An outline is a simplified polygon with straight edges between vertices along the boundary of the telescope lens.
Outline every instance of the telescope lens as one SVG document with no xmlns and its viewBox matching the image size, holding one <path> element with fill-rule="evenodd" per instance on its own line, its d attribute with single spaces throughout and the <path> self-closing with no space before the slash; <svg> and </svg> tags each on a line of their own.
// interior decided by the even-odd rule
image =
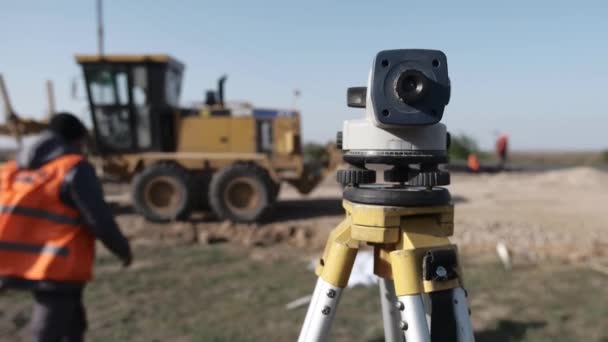
<svg viewBox="0 0 608 342">
<path fill-rule="evenodd" d="M 424 74 L 416 70 L 406 70 L 398 79 L 396 87 L 396 91 L 400 99 L 407 104 L 412 104 L 417 102 L 424 98 L 429 88 L 429 80 Z"/>
</svg>

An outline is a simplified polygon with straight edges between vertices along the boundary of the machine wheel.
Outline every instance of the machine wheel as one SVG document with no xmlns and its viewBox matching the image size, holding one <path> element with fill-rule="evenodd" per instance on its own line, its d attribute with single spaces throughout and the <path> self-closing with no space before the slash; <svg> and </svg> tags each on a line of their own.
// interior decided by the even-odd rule
<svg viewBox="0 0 608 342">
<path fill-rule="evenodd" d="M 276 203 L 281 189 L 281 183 L 271 182 L 272 188 L 272 203 Z"/>
<path fill-rule="evenodd" d="M 190 178 L 188 172 L 176 164 L 160 163 L 149 167 L 145 169 L 136 176 L 133 181 L 133 203 L 135 210 L 148 220 L 154 222 L 167 222 L 175 220 L 188 218 L 190 214 L 192 201 L 191 202 Z"/>
<path fill-rule="evenodd" d="M 255 165 L 240 163 L 226 167 L 215 174 L 212 178 L 210 185 L 209 198 L 209 202 L 215 214 L 221 219 L 225 219 L 237 222 L 253 222 L 262 220 L 268 213 L 273 202 L 273 182 L 265 170 Z"/>
<path fill-rule="evenodd" d="M 191 182 L 192 196 L 191 198 L 192 202 L 191 206 L 193 210 L 197 210 L 208 211 L 211 209 L 209 203 L 209 195 L 208 197 L 210 182 L 214 172 L 206 170 L 202 172 L 198 172 L 191 174 Z"/>
</svg>

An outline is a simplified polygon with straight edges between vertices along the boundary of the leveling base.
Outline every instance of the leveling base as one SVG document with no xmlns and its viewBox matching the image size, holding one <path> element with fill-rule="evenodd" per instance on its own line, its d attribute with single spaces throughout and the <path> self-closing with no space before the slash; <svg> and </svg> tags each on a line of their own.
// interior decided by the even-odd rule
<svg viewBox="0 0 608 342">
<path fill-rule="evenodd" d="M 474 341 L 465 292 L 462 287 L 462 280 L 457 257 L 457 248 L 447 238 L 453 234 L 453 210 L 447 190 L 442 188 L 426 189 L 406 189 L 402 194 L 388 193 L 382 205 L 363 203 L 372 201 L 378 203 L 378 196 L 368 196 L 369 200 L 354 188 L 349 188 L 345 191 L 343 205 L 346 211 L 346 217 L 330 234 L 323 255 L 316 268 L 318 279 L 298 341 L 324 341 L 328 335 L 343 290 L 347 284 L 360 243 L 368 243 L 374 247 L 374 273 L 380 277 L 381 296 L 386 341 L 402 341 L 404 335 L 407 342 Z M 386 195 L 386 189 L 378 189 Z M 354 197 L 360 201 L 353 202 Z"/>
</svg>

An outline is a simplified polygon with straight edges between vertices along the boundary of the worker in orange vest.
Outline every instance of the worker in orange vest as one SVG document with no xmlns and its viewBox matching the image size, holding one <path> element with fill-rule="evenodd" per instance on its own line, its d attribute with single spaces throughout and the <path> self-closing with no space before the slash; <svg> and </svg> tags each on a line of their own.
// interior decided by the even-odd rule
<svg viewBox="0 0 608 342">
<path fill-rule="evenodd" d="M 111 210 L 104 200 L 102 188 L 93 167 L 82 154 L 88 131 L 79 119 L 68 113 L 59 113 L 51 119 L 48 130 L 30 144 L 19 151 L 15 160 L 3 165 L 0 174 L 0 288 L 26 289 L 32 292 L 35 303 L 27 334 L 27 341 L 83 341 L 87 325 L 82 298 L 84 287 L 91 280 L 95 251 L 95 239 L 99 239 L 107 248 L 121 259 L 124 266 L 128 266 L 132 261 L 131 247 L 115 221 Z"/>
<path fill-rule="evenodd" d="M 499 169 L 504 169 L 506 164 L 508 152 L 508 135 L 507 133 L 504 133 L 500 134 L 496 142 L 496 151 L 497 155 L 499 158 Z"/>
</svg>

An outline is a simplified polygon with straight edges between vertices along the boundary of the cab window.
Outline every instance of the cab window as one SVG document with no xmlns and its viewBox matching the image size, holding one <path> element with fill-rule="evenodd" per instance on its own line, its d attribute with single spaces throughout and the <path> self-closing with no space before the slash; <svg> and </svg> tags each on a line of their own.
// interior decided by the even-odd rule
<svg viewBox="0 0 608 342">
<path fill-rule="evenodd" d="M 130 107 L 129 104 L 129 76 L 126 68 L 115 67 L 98 67 L 87 69 L 87 79 L 92 105 L 92 111 L 96 126 L 96 133 L 100 143 L 104 146 L 113 150 L 121 151 L 130 150 L 133 146 L 133 138 L 131 132 Z"/>
<path fill-rule="evenodd" d="M 108 69 L 95 69 L 89 75 L 89 84 L 92 100 L 94 105 L 128 105 L 128 76 L 126 71 L 117 71 L 113 72 Z"/>
<path fill-rule="evenodd" d="M 165 92 L 166 100 L 167 104 L 173 107 L 177 107 L 179 104 L 179 99 L 181 88 L 181 80 L 182 76 L 180 71 L 174 67 L 168 67 L 166 73 L 166 87 Z"/>
<path fill-rule="evenodd" d="M 152 145 L 151 127 L 150 116 L 150 106 L 148 94 L 149 93 L 148 84 L 147 69 L 143 66 L 136 66 L 132 68 L 132 85 L 133 106 L 135 113 L 137 143 L 139 148 L 143 149 L 148 148 Z"/>
</svg>

